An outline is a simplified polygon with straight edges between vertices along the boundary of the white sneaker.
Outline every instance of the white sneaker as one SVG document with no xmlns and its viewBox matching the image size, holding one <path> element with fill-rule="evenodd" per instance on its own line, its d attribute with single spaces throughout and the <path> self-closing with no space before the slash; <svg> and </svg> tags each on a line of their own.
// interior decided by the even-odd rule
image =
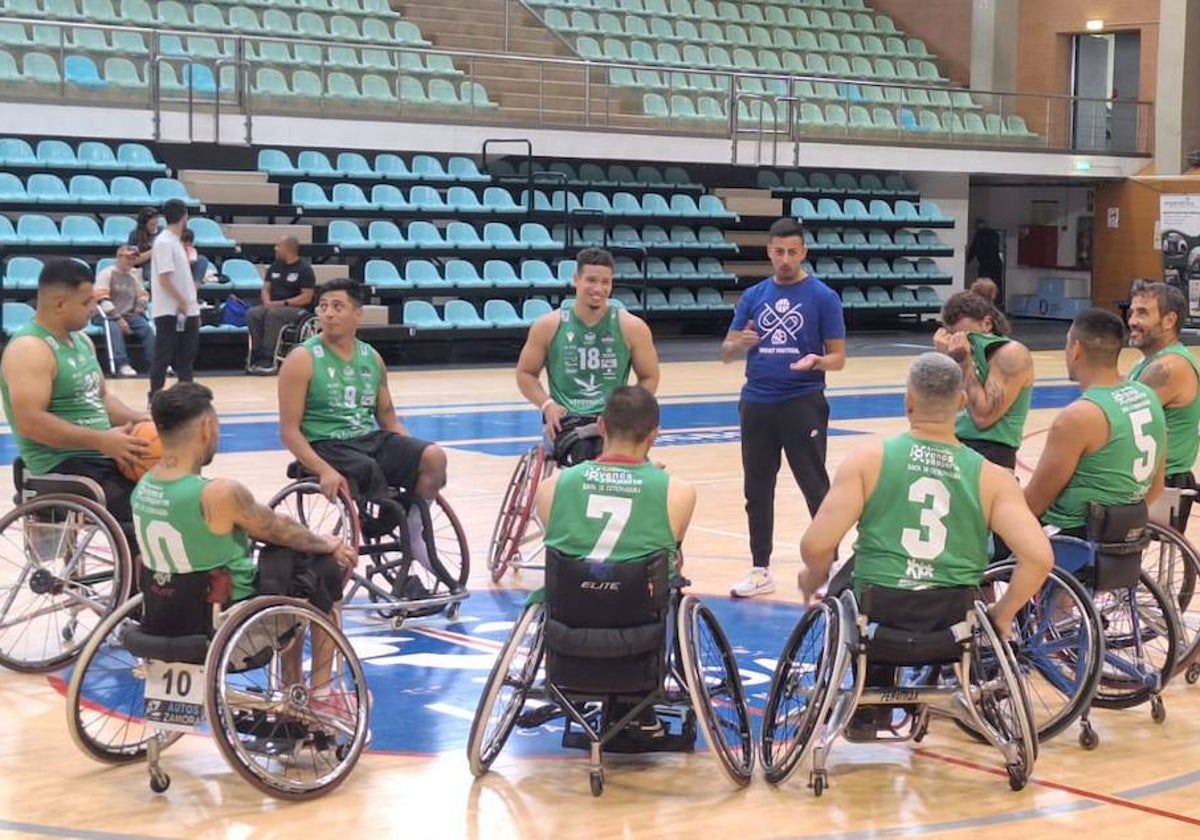
<svg viewBox="0 0 1200 840">
<path fill-rule="evenodd" d="M 731 593 L 732 597 L 746 598 L 775 593 L 775 585 L 768 569 L 755 567 L 747 576 L 731 587 Z"/>
<path fill-rule="evenodd" d="M 137 372 L 130 364 L 124 364 L 119 367 L 118 371 L 118 375 L 122 377 L 132 377 L 137 376 Z"/>
</svg>

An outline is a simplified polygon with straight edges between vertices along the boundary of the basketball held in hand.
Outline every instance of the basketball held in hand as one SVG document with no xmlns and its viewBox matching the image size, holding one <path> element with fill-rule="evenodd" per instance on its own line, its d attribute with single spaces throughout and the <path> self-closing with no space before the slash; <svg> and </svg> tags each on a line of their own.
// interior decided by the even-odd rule
<svg viewBox="0 0 1200 840">
<path fill-rule="evenodd" d="M 152 420 L 144 420 L 133 425 L 129 433 L 148 442 L 148 449 L 137 465 L 131 466 L 123 463 L 119 464 L 120 472 L 131 480 L 135 482 L 156 465 L 161 458 L 163 453 L 162 447 L 157 428 Z"/>
</svg>

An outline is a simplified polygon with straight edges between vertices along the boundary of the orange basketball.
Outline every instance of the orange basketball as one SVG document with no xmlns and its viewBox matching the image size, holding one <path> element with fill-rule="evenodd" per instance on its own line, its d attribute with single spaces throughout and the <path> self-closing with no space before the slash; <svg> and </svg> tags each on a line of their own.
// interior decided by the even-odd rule
<svg viewBox="0 0 1200 840">
<path fill-rule="evenodd" d="M 139 465 L 131 468 L 123 464 L 119 465 L 120 470 L 129 480 L 137 481 L 161 459 L 163 451 L 157 428 L 152 421 L 146 420 L 134 424 L 129 433 L 146 441 L 149 445 L 148 452 L 142 459 Z"/>
</svg>

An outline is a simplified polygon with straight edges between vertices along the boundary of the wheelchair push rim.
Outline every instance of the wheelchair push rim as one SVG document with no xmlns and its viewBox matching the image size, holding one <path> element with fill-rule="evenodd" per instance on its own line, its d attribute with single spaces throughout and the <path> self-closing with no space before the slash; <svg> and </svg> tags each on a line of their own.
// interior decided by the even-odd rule
<svg viewBox="0 0 1200 840">
<path fill-rule="evenodd" d="M 472 722 L 467 748 L 469 765 L 473 775 L 478 777 L 486 773 L 502 749 L 516 723 L 519 714 L 538 674 L 543 654 L 545 606 L 539 603 L 525 609 L 501 651 L 490 673 Z"/>
<path fill-rule="evenodd" d="M 266 595 L 235 606 L 225 616 L 210 645 L 206 663 L 206 714 L 219 750 L 236 773 L 261 792 L 284 800 L 306 800 L 329 793 L 347 780 L 368 740 L 370 700 L 362 667 L 349 642 L 334 622 L 303 600 Z M 313 644 L 318 633 L 331 644 L 332 677 L 318 685 L 311 664 Z M 300 681 L 286 675 L 287 660 L 294 660 Z"/>
<path fill-rule="evenodd" d="M 1151 540 L 1144 554 L 1142 567 L 1149 577 L 1156 582 L 1177 609 L 1181 633 L 1179 641 L 1174 673 L 1187 670 L 1200 659 L 1200 554 L 1186 538 L 1173 528 L 1151 522 L 1146 525 Z"/>
<path fill-rule="evenodd" d="M 712 612 L 692 595 L 686 595 L 679 608 L 679 637 L 685 677 L 691 702 L 707 743 L 729 780 L 740 787 L 749 785 L 754 763 L 754 739 L 742 681 L 731 646 Z"/>
<path fill-rule="evenodd" d="M 75 659 L 106 616 L 129 597 L 132 577 L 131 554 L 123 531 L 107 509 L 88 499 L 67 494 L 46 494 L 27 501 L 0 518 L 0 665 L 24 673 L 43 673 L 56 670 Z"/>
<path fill-rule="evenodd" d="M 539 444 L 526 451 L 519 460 L 512 473 L 494 525 L 489 546 L 488 566 L 493 582 L 499 582 L 520 551 L 533 514 L 537 491 L 543 478 L 548 474 L 544 445 Z"/>
<path fill-rule="evenodd" d="M 977 694 L 978 706 L 973 705 L 975 722 L 984 724 L 990 731 L 988 739 L 1004 752 L 1011 785 L 1015 791 L 1023 788 L 1031 775 L 1038 753 L 1038 741 L 1035 722 L 1022 675 L 1016 661 L 1015 645 L 1010 646 L 999 634 L 985 605 L 977 601 L 974 606 L 977 631 L 969 665 L 974 674 L 966 675 L 970 691 Z"/>
<path fill-rule="evenodd" d="M 835 660 L 840 633 L 835 608 L 826 601 L 807 608 L 791 633 L 779 657 L 769 688 L 763 718 L 760 756 L 768 782 L 779 785 L 789 777 L 812 745 L 816 728 L 828 711 Z"/>
<path fill-rule="evenodd" d="M 143 716 L 145 684 L 144 663 L 125 649 L 121 642 L 121 632 L 140 612 L 143 596 L 139 594 L 129 599 L 105 619 L 85 645 L 67 686 L 66 707 L 68 730 L 74 743 L 92 758 L 103 763 L 117 765 L 137 762 L 145 757 L 148 743 L 158 736 L 163 749 L 183 736 L 180 732 L 159 732 L 145 725 Z"/>
</svg>

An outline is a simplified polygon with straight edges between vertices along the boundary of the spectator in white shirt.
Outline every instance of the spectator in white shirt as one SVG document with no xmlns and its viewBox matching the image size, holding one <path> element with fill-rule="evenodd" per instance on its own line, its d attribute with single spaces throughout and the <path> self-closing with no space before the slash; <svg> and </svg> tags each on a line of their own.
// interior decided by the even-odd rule
<svg viewBox="0 0 1200 840">
<path fill-rule="evenodd" d="M 151 264 L 151 292 L 155 329 L 157 334 L 155 355 L 150 380 L 151 396 L 164 387 L 168 366 L 173 366 L 180 382 L 193 381 L 193 368 L 198 349 L 200 318 L 200 309 L 191 266 L 181 240 L 188 218 L 187 206 L 181 201 L 173 199 L 166 202 L 162 211 L 167 225 L 158 235 L 153 244 Z"/>
<path fill-rule="evenodd" d="M 143 284 L 142 271 L 133 263 L 138 254 L 136 246 L 123 245 L 116 251 L 116 263 L 97 273 L 94 293 L 106 331 L 113 364 L 118 376 L 137 376 L 137 371 L 131 366 L 125 338 L 131 333 L 138 338 L 147 368 L 153 364 L 155 349 L 155 329 L 146 314 L 149 295 Z"/>
</svg>

